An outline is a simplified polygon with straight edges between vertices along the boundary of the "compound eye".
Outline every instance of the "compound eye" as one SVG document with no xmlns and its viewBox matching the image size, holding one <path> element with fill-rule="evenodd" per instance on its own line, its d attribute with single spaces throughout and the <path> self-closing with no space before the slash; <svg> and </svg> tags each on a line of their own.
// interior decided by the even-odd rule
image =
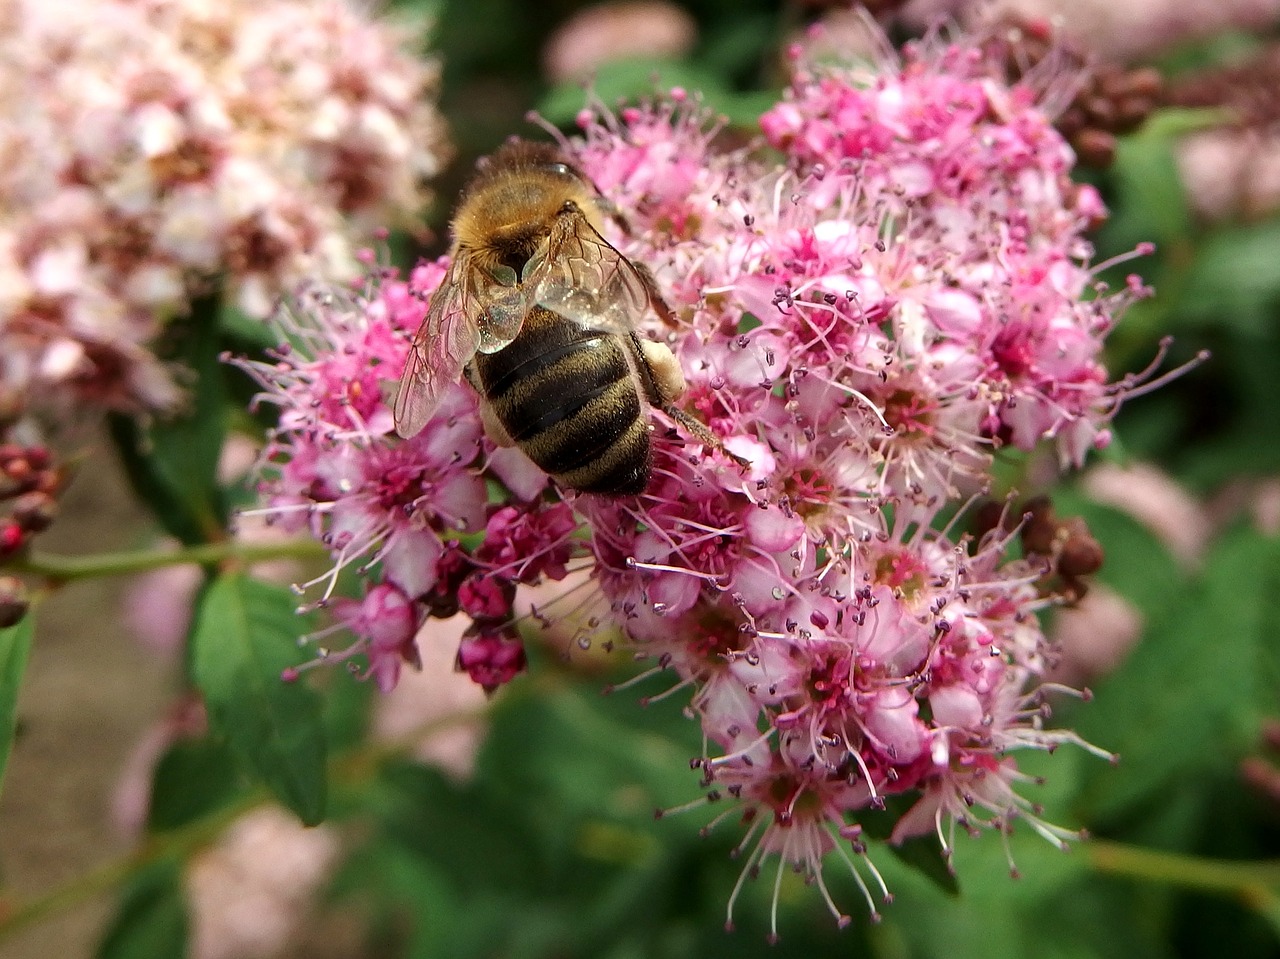
<svg viewBox="0 0 1280 959">
<path fill-rule="evenodd" d="M 577 178 L 574 172 L 567 164 L 560 162 L 550 163 L 548 169 L 556 175 L 566 178 Z"/>
</svg>

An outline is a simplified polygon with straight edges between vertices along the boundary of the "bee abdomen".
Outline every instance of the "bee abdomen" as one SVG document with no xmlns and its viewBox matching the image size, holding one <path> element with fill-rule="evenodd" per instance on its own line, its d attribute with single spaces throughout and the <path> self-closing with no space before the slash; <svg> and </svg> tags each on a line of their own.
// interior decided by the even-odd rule
<svg viewBox="0 0 1280 959">
<path fill-rule="evenodd" d="M 522 344 L 523 335 L 509 347 L 477 363 L 487 397 L 505 431 L 537 465 L 566 486 L 585 492 L 625 495 L 643 491 L 650 471 L 650 448 L 646 406 L 639 395 L 632 372 L 617 336 L 595 332 L 565 340 L 543 329 L 544 336 Z"/>
<path fill-rule="evenodd" d="M 524 451 L 544 470 L 554 476 L 564 485 L 584 492 L 626 495 L 642 492 L 647 483 L 650 469 L 650 442 L 647 418 L 631 383 L 627 380 L 619 382 L 583 406 L 576 415 L 564 421 L 561 427 L 541 433 L 523 444 Z"/>
</svg>

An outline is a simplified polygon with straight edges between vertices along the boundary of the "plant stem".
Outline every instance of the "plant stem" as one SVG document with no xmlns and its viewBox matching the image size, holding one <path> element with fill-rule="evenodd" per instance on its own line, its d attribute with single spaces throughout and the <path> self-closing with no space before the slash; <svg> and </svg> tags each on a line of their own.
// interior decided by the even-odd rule
<svg viewBox="0 0 1280 959">
<path fill-rule="evenodd" d="M 1280 859 L 1253 862 L 1212 859 L 1092 839 L 1079 847 L 1097 871 L 1130 878 L 1171 884 L 1207 893 L 1230 896 L 1238 899 L 1250 908 L 1266 915 L 1273 915 L 1280 906 Z"/>
<path fill-rule="evenodd" d="M 311 539 L 298 539 L 272 543 L 247 544 L 230 540 L 185 547 L 71 557 L 34 554 L 13 559 L 6 567 L 15 572 L 41 576 L 54 585 L 77 580 L 116 575 L 125 575 L 177 565 L 212 565 L 233 561 L 245 564 L 278 559 L 318 559 L 328 555 L 323 545 Z"/>
</svg>

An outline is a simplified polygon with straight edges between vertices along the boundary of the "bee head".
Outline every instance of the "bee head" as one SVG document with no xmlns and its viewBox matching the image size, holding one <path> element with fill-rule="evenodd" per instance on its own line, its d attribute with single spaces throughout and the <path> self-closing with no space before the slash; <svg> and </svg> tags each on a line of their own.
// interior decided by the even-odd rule
<svg viewBox="0 0 1280 959">
<path fill-rule="evenodd" d="M 477 166 L 475 175 L 464 190 L 452 225 L 458 250 L 467 249 L 477 267 L 494 275 L 522 274 L 525 264 L 544 243 L 558 217 L 571 209 L 583 210 L 595 224 L 600 218 L 598 191 L 555 145 L 512 138 Z"/>
</svg>

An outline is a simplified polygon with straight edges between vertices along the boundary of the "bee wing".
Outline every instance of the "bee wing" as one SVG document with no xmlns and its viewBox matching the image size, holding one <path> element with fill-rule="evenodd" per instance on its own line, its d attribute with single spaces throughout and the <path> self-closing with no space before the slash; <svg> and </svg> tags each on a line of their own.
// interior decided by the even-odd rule
<svg viewBox="0 0 1280 959">
<path fill-rule="evenodd" d="M 648 287 L 631 262 L 598 233 L 580 210 L 575 209 L 559 215 L 547 240 L 525 266 L 521 285 L 532 290 L 533 301 L 586 327 L 605 329 L 618 333 L 630 333 L 635 321 L 645 313 L 650 303 Z"/>
<path fill-rule="evenodd" d="M 394 409 L 395 432 L 406 439 L 420 432 L 436 409 L 446 390 L 458 380 L 464 368 L 476 352 L 481 340 L 480 330 L 472 318 L 474 292 L 468 282 L 457 280 L 469 272 L 464 261 L 456 259 L 431 299 L 427 315 L 414 337 L 401 378 Z"/>
<path fill-rule="evenodd" d="M 507 285 L 498 281 L 486 285 L 482 292 L 473 288 L 469 291 L 471 315 L 475 316 L 478 339 L 478 350 L 485 353 L 494 353 L 508 346 L 518 335 L 531 303 L 528 289 L 520 285 Z"/>
</svg>

